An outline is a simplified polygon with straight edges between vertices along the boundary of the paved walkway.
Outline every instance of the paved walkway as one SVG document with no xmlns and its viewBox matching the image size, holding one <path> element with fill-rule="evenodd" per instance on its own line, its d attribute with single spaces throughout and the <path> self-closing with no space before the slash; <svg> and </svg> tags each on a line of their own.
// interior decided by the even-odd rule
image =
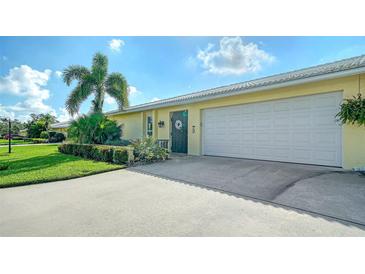
<svg viewBox="0 0 365 274">
<path fill-rule="evenodd" d="M 215 191 L 140 173 L 128 170 L 119 170 L 106 173 L 72 180 L 4 189 L 0 189 L 0 236 L 365 236 L 365 227 L 340 222 L 317 215 L 313 215 L 249 199 L 241 198 Z"/>
</svg>

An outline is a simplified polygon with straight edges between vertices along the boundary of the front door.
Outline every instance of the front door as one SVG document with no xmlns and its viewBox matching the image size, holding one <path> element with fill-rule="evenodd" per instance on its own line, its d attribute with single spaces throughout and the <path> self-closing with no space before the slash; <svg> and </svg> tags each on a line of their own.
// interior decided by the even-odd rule
<svg viewBox="0 0 365 274">
<path fill-rule="evenodd" d="M 188 112 L 186 109 L 185 111 L 173 112 L 171 117 L 172 127 L 171 135 L 172 137 L 172 145 L 171 150 L 172 152 L 183 153 L 187 153 L 187 141 L 188 119 Z"/>
</svg>

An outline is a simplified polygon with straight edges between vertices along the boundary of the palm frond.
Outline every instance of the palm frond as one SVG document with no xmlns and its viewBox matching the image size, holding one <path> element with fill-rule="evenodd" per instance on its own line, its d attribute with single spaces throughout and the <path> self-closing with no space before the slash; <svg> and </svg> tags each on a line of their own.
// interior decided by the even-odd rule
<svg viewBox="0 0 365 274">
<path fill-rule="evenodd" d="M 108 77 L 106 81 L 106 91 L 110 96 L 116 100 L 120 109 L 129 106 L 128 93 L 128 86 L 127 82 L 125 78 L 122 74 L 118 73 L 111 73 Z"/>
<path fill-rule="evenodd" d="M 79 65 L 72 65 L 63 70 L 63 81 L 69 86 L 73 80 L 82 80 L 83 77 L 87 75 L 90 75 L 90 71 L 86 67 Z"/>
<path fill-rule="evenodd" d="M 102 53 L 99 52 L 94 55 L 92 64 L 92 68 L 91 70 L 93 75 L 95 79 L 99 84 L 103 83 L 106 77 L 107 77 L 108 69 L 108 60 L 107 56 L 102 54 Z"/>
<path fill-rule="evenodd" d="M 66 108 L 68 111 L 72 116 L 76 114 L 79 110 L 81 104 L 88 96 L 92 94 L 94 90 L 94 86 L 90 75 L 89 77 L 85 77 L 85 79 L 79 83 L 71 93 L 66 101 Z"/>
</svg>

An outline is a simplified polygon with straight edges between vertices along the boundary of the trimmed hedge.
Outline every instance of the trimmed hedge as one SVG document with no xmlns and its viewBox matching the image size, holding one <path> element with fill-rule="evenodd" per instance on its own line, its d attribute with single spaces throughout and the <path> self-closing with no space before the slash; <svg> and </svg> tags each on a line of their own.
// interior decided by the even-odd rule
<svg viewBox="0 0 365 274">
<path fill-rule="evenodd" d="M 65 154 L 69 154 L 97 161 L 101 161 L 113 163 L 120 164 L 128 163 L 134 160 L 133 153 L 133 148 L 127 147 L 120 147 L 100 145 L 84 144 L 63 144 L 58 146 L 58 151 Z"/>
<path fill-rule="evenodd" d="M 30 140 L 33 144 L 37 144 L 48 143 L 48 139 L 40 138 L 30 138 Z"/>
</svg>

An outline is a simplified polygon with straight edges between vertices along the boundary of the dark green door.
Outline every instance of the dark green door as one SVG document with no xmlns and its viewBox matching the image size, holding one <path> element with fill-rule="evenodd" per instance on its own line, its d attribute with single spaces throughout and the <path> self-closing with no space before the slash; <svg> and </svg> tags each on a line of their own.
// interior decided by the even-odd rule
<svg viewBox="0 0 365 274">
<path fill-rule="evenodd" d="M 173 111 L 171 120 L 172 124 L 172 132 L 171 130 L 172 138 L 172 145 L 171 150 L 172 152 L 183 153 L 187 153 L 187 142 L 188 120 L 188 111 L 180 111 L 178 112 L 174 112 Z"/>
</svg>

